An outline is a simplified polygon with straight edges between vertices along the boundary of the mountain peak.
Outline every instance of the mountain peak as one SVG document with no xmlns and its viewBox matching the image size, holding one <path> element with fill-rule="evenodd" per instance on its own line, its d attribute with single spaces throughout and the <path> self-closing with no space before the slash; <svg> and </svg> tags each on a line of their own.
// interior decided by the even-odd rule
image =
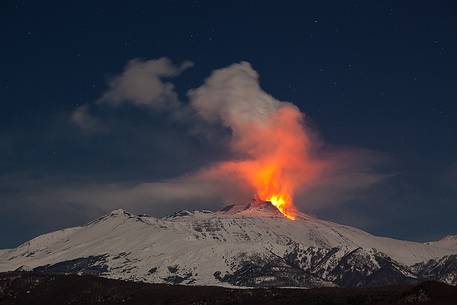
<svg viewBox="0 0 457 305">
<path fill-rule="evenodd" d="M 248 209 L 250 205 L 248 204 L 229 204 L 217 211 L 224 214 L 234 214 L 242 211 Z"/>
<path fill-rule="evenodd" d="M 101 217 L 86 224 L 84 225 L 87 226 L 88 226 L 96 224 L 100 222 L 108 220 L 112 220 L 120 218 L 130 218 L 135 215 L 131 214 L 133 213 L 128 212 L 123 209 L 117 209 L 108 213 Z"/>
<path fill-rule="evenodd" d="M 256 211 L 268 212 L 272 214 L 280 213 L 270 202 L 266 201 L 261 201 L 254 199 L 248 204 L 233 204 L 227 205 L 217 211 L 226 214 L 233 214 L 244 213 L 248 211 L 252 212 L 258 210 Z"/>
<path fill-rule="evenodd" d="M 121 208 L 122 209 L 117 209 L 110 212 L 109 215 L 110 216 L 131 216 L 132 214 L 128 212 Z"/>
<path fill-rule="evenodd" d="M 229 209 L 228 214 L 239 214 L 244 216 L 257 217 L 284 217 L 280 211 L 269 201 L 261 201 L 254 199 L 249 203 L 251 204 L 236 206 L 236 205 Z"/>
<path fill-rule="evenodd" d="M 250 204 L 248 208 L 248 209 L 255 210 L 259 210 L 265 212 L 269 212 L 273 214 L 275 214 L 282 215 L 278 209 L 269 201 L 261 201 L 254 199 L 253 199 Z"/>
<path fill-rule="evenodd" d="M 457 242 L 457 235 L 448 235 L 444 236 L 444 237 L 439 240 L 441 241 L 452 240 L 456 240 Z"/>
</svg>

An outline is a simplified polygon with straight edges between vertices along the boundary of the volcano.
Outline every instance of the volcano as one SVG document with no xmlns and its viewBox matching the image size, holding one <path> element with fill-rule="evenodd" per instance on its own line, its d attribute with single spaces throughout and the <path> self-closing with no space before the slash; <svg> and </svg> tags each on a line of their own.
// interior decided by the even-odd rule
<svg viewBox="0 0 457 305">
<path fill-rule="evenodd" d="M 294 220 L 288 219 L 269 202 L 254 201 L 247 205 L 229 205 L 218 211 L 199 210 L 195 211 L 183 210 L 162 218 L 134 214 L 121 210 L 116 210 L 88 224 L 39 236 L 13 249 L 0 250 L 0 271 L 31 270 L 39 272 L 89 274 L 110 278 L 144 282 L 192 285 L 211 285 L 233 287 L 320 287 L 325 286 L 348 287 L 364 287 L 397 284 L 408 284 L 426 280 L 434 280 L 457 285 L 457 236 L 449 236 L 439 241 L 420 243 L 375 236 L 356 228 L 322 220 L 297 212 Z"/>
</svg>

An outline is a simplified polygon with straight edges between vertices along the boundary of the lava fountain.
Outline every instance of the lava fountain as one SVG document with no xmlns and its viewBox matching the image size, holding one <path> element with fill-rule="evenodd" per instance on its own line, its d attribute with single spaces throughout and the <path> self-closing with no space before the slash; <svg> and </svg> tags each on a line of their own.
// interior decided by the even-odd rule
<svg viewBox="0 0 457 305">
<path fill-rule="evenodd" d="M 320 171 L 323 163 L 311 156 L 316 145 L 310 129 L 305 123 L 304 114 L 292 103 L 277 100 L 262 90 L 259 84 L 259 76 L 249 63 L 242 62 L 222 69 L 215 70 L 201 87 L 190 91 L 191 105 L 201 119 L 209 123 L 219 123 L 231 131 L 230 147 L 234 154 L 233 158 L 229 161 L 220 162 L 206 169 L 203 174 L 214 179 L 228 177 L 231 181 L 235 180 L 243 190 L 248 187 L 260 201 L 269 201 L 285 216 L 289 219 L 295 219 L 296 211 L 293 200 L 298 189 L 312 182 Z"/>
<path fill-rule="evenodd" d="M 311 149 L 313 145 L 312 138 L 303 121 L 303 114 L 293 104 L 286 104 L 271 115 L 268 120 L 260 123 L 251 122 L 248 126 L 236 131 L 231 148 L 245 156 L 242 160 L 219 163 L 219 170 L 234 173 L 237 177 L 241 177 L 253 191 L 257 200 L 270 202 L 286 217 L 291 220 L 296 220 L 296 210 L 293 199 L 298 188 L 312 182 L 322 168 L 322 163 L 311 156 Z"/>
</svg>

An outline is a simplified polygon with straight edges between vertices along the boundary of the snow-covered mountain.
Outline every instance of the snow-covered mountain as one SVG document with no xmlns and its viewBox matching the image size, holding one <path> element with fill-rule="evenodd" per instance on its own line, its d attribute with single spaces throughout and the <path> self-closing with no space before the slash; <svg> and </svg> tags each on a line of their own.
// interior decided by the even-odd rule
<svg viewBox="0 0 457 305">
<path fill-rule="evenodd" d="M 123 210 L 116 210 L 105 216 L 86 225 L 62 230 L 39 236 L 14 249 L 0 250 L 0 271 L 21 270 L 74 273 L 91 273 L 110 278 L 161 283 L 233 286 L 299 286 L 304 287 L 327 286 L 353 287 L 416 282 L 425 279 L 433 279 L 457 285 L 457 238 L 450 236 L 440 241 L 427 243 L 420 243 L 375 236 L 356 228 L 314 218 L 300 213 L 295 221 L 286 220 L 270 203 L 258 203 L 245 206 L 236 205 L 228 206 L 217 212 L 205 211 L 181 211 L 165 218 L 156 218 L 145 215 L 134 215 Z"/>
</svg>

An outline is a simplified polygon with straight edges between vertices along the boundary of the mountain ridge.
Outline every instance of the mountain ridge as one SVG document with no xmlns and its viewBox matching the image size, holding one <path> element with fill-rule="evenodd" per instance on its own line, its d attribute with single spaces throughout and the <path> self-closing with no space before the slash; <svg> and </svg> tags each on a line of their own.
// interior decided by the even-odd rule
<svg viewBox="0 0 457 305">
<path fill-rule="evenodd" d="M 233 205 L 214 212 L 206 210 L 189 211 L 183 210 L 162 218 L 134 214 L 121 209 L 115 210 L 85 225 L 61 230 L 39 236 L 13 249 L 0 251 L 0 271 L 23 270 L 69 273 L 94 274 L 106 277 L 146 282 L 197 285 L 214 285 L 236 287 L 264 287 L 268 286 L 313 287 L 327 286 L 358 287 L 391 284 L 413 283 L 425 279 L 439 280 L 452 285 L 457 284 L 457 248 L 447 243 L 443 246 L 440 242 L 419 243 L 376 236 L 356 228 L 318 219 L 298 212 L 296 221 L 287 220 L 269 203 L 245 205 Z"/>
</svg>

